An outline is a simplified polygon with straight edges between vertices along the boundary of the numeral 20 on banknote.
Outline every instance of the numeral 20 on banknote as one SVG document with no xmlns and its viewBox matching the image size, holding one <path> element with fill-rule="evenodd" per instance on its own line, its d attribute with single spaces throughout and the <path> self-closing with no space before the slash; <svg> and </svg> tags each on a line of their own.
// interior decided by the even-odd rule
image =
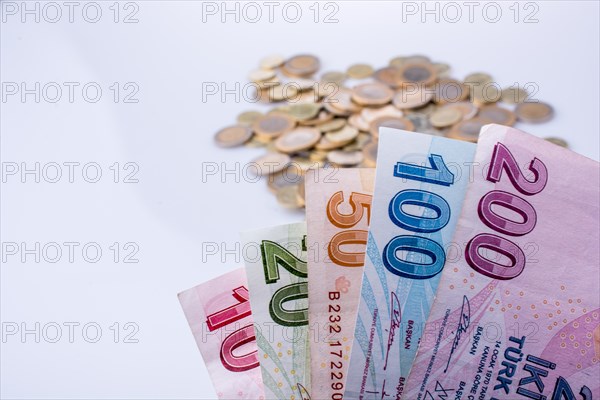
<svg viewBox="0 0 600 400">
<path fill-rule="evenodd" d="M 287 302 L 308 298 L 308 282 L 300 282 L 287 285 L 277 290 L 273 295 L 269 304 L 269 311 L 273 321 L 283 326 L 297 326 L 308 325 L 308 309 L 289 310 L 283 306 Z M 268 240 L 263 240 L 261 246 L 263 264 L 266 284 L 275 284 L 280 278 L 279 271 L 279 267 L 283 267 L 287 271 L 293 275 L 302 278 L 307 278 L 307 263 L 301 260 L 279 244 Z M 305 251 L 305 237 L 303 240 L 303 247 Z"/>
</svg>

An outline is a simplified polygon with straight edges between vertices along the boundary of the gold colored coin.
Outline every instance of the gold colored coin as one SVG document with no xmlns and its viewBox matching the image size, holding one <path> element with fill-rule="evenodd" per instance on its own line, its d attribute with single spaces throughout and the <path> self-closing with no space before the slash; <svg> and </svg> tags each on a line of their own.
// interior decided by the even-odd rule
<svg viewBox="0 0 600 400">
<path fill-rule="evenodd" d="M 471 99 L 475 105 L 480 106 L 491 103 L 494 103 L 500 100 L 501 92 L 499 87 L 495 83 L 491 82 L 490 83 L 480 84 L 475 85 L 470 87 L 470 93 Z"/>
<path fill-rule="evenodd" d="M 406 118 L 412 122 L 415 128 L 413 129 L 417 132 L 425 133 L 433 128 L 429 120 L 429 117 L 425 114 L 417 113 L 413 113 L 405 116 Z"/>
<path fill-rule="evenodd" d="M 469 74 L 466 78 L 465 76 L 464 82 L 466 82 L 472 84 L 479 84 L 480 86 L 493 81 L 493 80 L 492 76 L 486 73 L 478 72 Z"/>
<path fill-rule="evenodd" d="M 469 96 L 469 88 L 459 81 L 454 79 L 445 78 L 440 80 L 433 85 L 433 101 L 437 104 L 444 104 L 465 101 Z"/>
<path fill-rule="evenodd" d="M 295 100 L 298 95 L 298 89 L 295 85 L 286 84 L 282 85 L 279 85 L 268 88 L 269 100 L 275 102 L 286 100 Z"/>
<path fill-rule="evenodd" d="M 257 164 L 259 171 L 260 176 L 264 176 L 276 173 L 284 170 L 290 165 L 291 159 L 289 155 L 275 152 L 271 152 L 254 160 L 253 163 Z"/>
<path fill-rule="evenodd" d="M 351 98 L 356 103 L 365 106 L 378 106 L 386 104 L 390 102 L 394 96 L 394 92 L 386 85 L 379 83 L 364 83 L 353 88 Z"/>
<path fill-rule="evenodd" d="M 437 74 L 434 68 L 429 64 L 422 63 L 418 64 L 411 63 L 407 63 L 398 69 L 400 80 L 400 86 L 424 85 L 426 86 L 434 83 L 437 79 Z"/>
<path fill-rule="evenodd" d="M 360 64 L 355 64 L 349 67 L 346 72 L 347 76 L 353 79 L 364 79 L 369 77 L 373 74 L 374 70 L 370 65 L 366 64 L 362 64 L 358 63 Z"/>
<path fill-rule="evenodd" d="M 403 78 L 400 69 L 396 67 L 385 67 L 375 71 L 374 75 L 373 75 L 376 80 L 388 86 L 393 89 L 397 89 L 401 86 L 403 82 Z"/>
<path fill-rule="evenodd" d="M 266 178 L 268 187 L 272 193 L 276 193 L 278 189 L 287 186 L 297 185 L 304 179 L 299 169 L 291 165 L 281 171 L 273 174 L 268 175 Z"/>
<path fill-rule="evenodd" d="M 269 55 L 271 56 L 264 57 L 259 63 L 260 67 L 263 69 L 274 69 L 280 66 L 284 63 L 285 60 L 283 56 L 279 55 Z"/>
<path fill-rule="evenodd" d="M 539 102 L 536 103 L 531 102 L 518 104 L 515 110 L 518 120 L 529 123 L 540 123 L 545 122 L 549 120 L 553 117 L 554 113 L 553 108 L 549 105 L 545 103 Z"/>
<path fill-rule="evenodd" d="M 262 69 L 258 69 L 253 71 L 249 73 L 249 79 L 254 82 L 259 82 L 266 81 L 275 77 L 276 75 L 276 71 L 274 70 Z"/>
<path fill-rule="evenodd" d="M 288 104 L 317 104 L 319 100 L 319 98 L 317 94 L 312 90 L 308 90 L 306 91 L 302 91 L 297 94 L 293 99 L 288 99 Z"/>
<path fill-rule="evenodd" d="M 318 129 L 322 132 L 326 132 L 338 130 L 345 126 L 346 124 L 346 120 L 342 118 L 337 118 L 330 121 L 317 126 Z"/>
<path fill-rule="evenodd" d="M 341 117 L 345 118 L 351 115 L 353 111 L 346 111 L 339 109 L 338 108 L 334 106 L 334 103 L 329 101 L 329 99 L 324 99 L 322 103 L 325 110 L 337 117 Z"/>
<path fill-rule="evenodd" d="M 274 77 L 265 81 L 253 82 L 257 87 L 259 90 L 264 91 L 268 91 L 269 88 L 280 85 L 282 83 L 281 82 L 278 77 Z M 268 99 L 268 92 L 266 98 Z"/>
<path fill-rule="evenodd" d="M 495 105 L 489 105 L 480 108 L 478 115 L 483 118 L 487 118 L 495 123 L 507 126 L 513 126 L 516 121 L 516 115 L 512 111 L 499 107 Z"/>
<path fill-rule="evenodd" d="M 383 117 L 396 117 L 398 118 L 403 117 L 404 113 L 402 111 L 391 105 L 390 105 L 375 109 L 373 108 L 366 108 L 361 111 L 360 115 L 365 122 L 369 125 L 369 131 L 371 122 L 378 118 Z"/>
<path fill-rule="evenodd" d="M 288 105 L 282 105 L 273 108 L 267 113 L 268 115 L 275 114 L 282 114 L 290 116 L 292 116 L 289 114 L 290 110 L 290 106 Z"/>
<path fill-rule="evenodd" d="M 425 105 L 417 108 L 404 110 L 405 114 L 416 113 L 428 115 L 428 116 L 438 109 L 438 107 L 433 103 L 428 103 Z"/>
<path fill-rule="evenodd" d="M 326 160 L 328 152 L 323 150 L 314 150 L 310 152 L 309 156 L 309 160 L 318 162 Z"/>
<path fill-rule="evenodd" d="M 341 148 L 349 143 L 350 143 L 350 141 L 346 142 L 333 142 L 329 140 L 326 136 L 323 136 L 319 142 L 315 145 L 315 149 L 321 151 L 328 151 Z"/>
<path fill-rule="evenodd" d="M 358 114 L 352 114 L 348 119 L 348 124 L 352 126 L 361 131 L 365 132 L 369 130 L 369 123 L 362 118 L 362 116 L 359 112 Z"/>
<path fill-rule="evenodd" d="M 276 198 L 279 204 L 285 208 L 292 209 L 296 209 L 302 207 L 298 193 L 299 185 L 292 185 L 279 188 L 276 193 Z"/>
<path fill-rule="evenodd" d="M 370 142 L 364 147 L 363 152 L 364 158 L 364 162 L 367 166 L 371 167 L 375 167 L 376 165 L 378 146 L 377 142 Z"/>
<path fill-rule="evenodd" d="M 294 128 L 297 122 L 291 116 L 279 113 L 272 113 L 260 117 L 253 123 L 252 128 L 256 135 L 269 139 L 273 139 Z"/>
<path fill-rule="evenodd" d="M 546 137 L 545 140 L 561 147 L 568 148 L 569 148 L 569 146 L 567 142 L 563 139 L 555 137 Z"/>
<path fill-rule="evenodd" d="M 442 128 L 450 126 L 455 124 L 462 120 L 463 115 L 458 109 L 454 108 L 440 108 L 432 113 L 430 117 L 430 121 L 432 125 L 437 128 Z"/>
<path fill-rule="evenodd" d="M 348 152 L 341 150 L 334 150 L 329 153 L 327 158 L 329 162 L 339 166 L 353 166 L 359 164 L 363 161 L 364 156 L 361 151 L 356 151 Z"/>
<path fill-rule="evenodd" d="M 444 105 L 443 108 L 454 108 L 460 111 L 462 115 L 462 119 L 465 120 L 470 119 L 476 116 L 479 110 L 477 107 L 470 102 L 458 102 L 454 103 L 449 103 Z"/>
<path fill-rule="evenodd" d="M 448 133 L 447 137 L 454 139 L 473 142 L 477 142 L 481 128 L 485 125 L 493 123 L 491 120 L 479 117 L 476 117 L 471 119 L 460 122 L 453 127 Z"/>
<path fill-rule="evenodd" d="M 312 119 L 316 117 L 319 112 L 321 108 L 321 104 L 309 103 L 303 103 L 301 104 L 291 104 L 289 107 L 289 114 L 297 120 L 300 121 L 304 121 Z"/>
<path fill-rule="evenodd" d="M 267 144 L 266 141 L 264 141 L 260 140 L 257 136 L 253 136 L 251 139 L 244 143 L 244 146 L 250 148 L 265 148 Z"/>
<path fill-rule="evenodd" d="M 344 127 L 339 130 L 327 132 L 325 135 L 326 139 L 334 143 L 349 143 L 357 137 L 359 133 L 358 129 L 355 128 L 349 125 L 345 125 Z"/>
<path fill-rule="evenodd" d="M 321 135 L 320 131 L 314 128 L 306 127 L 298 127 L 285 133 L 275 140 L 275 145 L 276 149 L 284 153 L 293 153 L 311 148 L 321 139 Z"/>
<path fill-rule="evenodd" d="M 354 140 L 345 146 L 343 148 L 344 151 L 351 151 L 362 150 L 367 144 L 371 142 L 371 138 L 370 134 L 362 132 L 360 132 Z"/>
<path fill-rule="evenodd" d="M 318 58 L 314 56 L 310 55 L 299 55 L 292 57 L 285 62 L 281 68 L 282 72 L 288 76 L 297 77 L 304 77 L 309 76 L 313 74 L 318 70 L 320 66 L 320 62 Z"/>
<path fill-rule="evenodd" d="M 525 89 L 518 87 L 510 87 L 502 89 L 501 94 L 501 101 L 509 104 L 513 104 L 522 103 L 526 101 L 529 95 Z"/>
<path fill-rule="evenodd" d="M 416 86 L 409 88 L 402 88 L 398 90 L 394 96 L 392 101 L 394 106 L 400 109 L 412 109 L 420 107 L 430 102 L 433 97 L 433 93 L 429 90 L 427 90 L 422 86 Z"/>
<path fill-rule="evenodd" d="M 260 117 L 263 115 L 261 112 L 255 111 L 247 111 L 238 115 L 237 119 L 237 123 L 241 125 L 250 126 Z"/>
<path fill-rule="evenodd" d="M 398 68 L 404 65 L 405 64 L 408 57 L 402 56 L 398 56 L 393 58 L 389 61 L 389 66 L 393 67 Z"/>
<path fill-rule="evenodd" d="M 414 131 L 414 126 L 412 122 L 406 118 L 402 117 L 396 117 L 385 116 L 377 118 L 370 123 L 370 133 L 374 138 L 378 138 L 380 128 L 385 127 L 404 130 L 407 131 Z"/>
<path fill-rule="evenodd" d="M 315 118 L 308 120 L 303 121 L 299 121 L 299 125 L 308 126 L 318 126 L 330 121 L 334 118 L 333 114 L 328 113 L 328 112 L 324 110 L 319 112 L 319 113 Z"/>
<path fill-rule="evenodd" d="M 321 77 L 320 81 L 323 83 L 335 83 L 341 85 L 342 82 L 346 79 L 346 75 L 344 72 L 334 71 L 331 71 L 324 73 Z"/>
<path fill-rule="evenodd" d="M 355 113 L 361 111 L 361 106 L 353 102 L 352 99 L 353 92 L 350 89 L 340 88 L 337 92 L 331 95 L 324 99 L 324 103 L 328 103 L 332 107 L 342 112 Z"/>
<path fill-rule="evenodd" d="M 318 83 L 313 79 L 295 78 L 296 79 L 290 80 L 287 83 L 288 85 L 295 86 L 298 91 L 301 91 L 314 90 Z"/>
<path fill-rule="evenodd" d="M 249 126 L 239 125 L 232 126 L 226 127 L 218 131 L 215 135 L 215 141 L 218 146 L 226 148 L 238 146 L 243 144 L 249 140 L 252 136 L 252 131 Z"/>
<path fill-rule="evenodd" d="M 291 163 L 294 167 L 298 168 L 300 172 L 304 175 L 308 170 L 322 168 L 324 165 L 324 163 L 317 161 L 313 161 L 307 158 L 303 157 L 293 157 Z"/>
<path fill-rule="evenodd" d="M 422 55 L 413 55 L 405 58 L 405 64 L 430 64 L 431 62 L 430 58 L 426 56 Z"/>
</svg>

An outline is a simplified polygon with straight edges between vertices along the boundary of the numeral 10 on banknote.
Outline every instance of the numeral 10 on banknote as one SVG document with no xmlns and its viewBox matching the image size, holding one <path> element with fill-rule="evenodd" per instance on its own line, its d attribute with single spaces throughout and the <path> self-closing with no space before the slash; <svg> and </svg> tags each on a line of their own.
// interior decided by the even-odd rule
<svg viewBox="0 0 600 400">
<path fill-rule="evenodd" d="M 269 304 L 269 311 L 273 321 L 283 326 L 297 326 L 308 325 L 308 309 L 290 310 L 283 307 L 284 303 L 297 300 L 308 298 L 308 282 L 298 282 L 283 287 L 277 290 L 273 295 Z M 299 259 L 286 249 L 277 243 L 263 239 L 261 247 L 265 278 L 265 283 L 270 284 L 276 283 L 280 279 L 279 270 L 280 266 L 293 275 L 302 278 L 307 278 L 307 263 Z M 305 247 L 305 240 L 303 240 L 303 247 Z"/>
<path fill-rule="evenodd" d="M 401 235 L 392 238 L 384 248 L 382 258 L 384 266 L 392 273 L 399 276 L 412 279 L 428 279 L 441 272 L 445 263 L 445 252 L 441 245 L 435 241 L 428 238 L 414 235 Z M 444 198 L 435 193 L 419 189 L 406 189 L 397 193 L 390 202 L 388 211 L 390 219 L 394 224 L 406 230 L 418 233 L 431 233 L 439 231 L 447 225 L 450 219 L 451 213 L 450 207 Z M 420 166 L 401 162 L 396 163 L 394 173 L 395 177 L 408 179 L 446 186 L 454 184 L 454 177 L 445 164 L 442 156 L 433 154 L 429 156 L 431 167 Z M 403 250 L 409 252 L 419 253 L 430 257 L 432 261 L 428 264 L 416 263 L 401 259 L 397 256 L 397 252 Z M 403 207 L 411 205 L 426 208 L 435 213 L 436 217 L 418 216 L 407 213 Z"/>
<path fill-rule="evenodd" d="M 482 274 L 492 278 L 505 280 L 512 279 L 521 274 L 526 264 L 526 260 L 523 250 L 515 243 L 501 236 L 489 233 L 480 233 L 470 240 L 465 250 L 466 260 L 471 267 Z M 481 221 L 496 232 L 510 236 L 522 236 L 528 234 L 534 229 L 537 219 L 536 211 L 531 204 L 521 197 L 515 194 L 498 190 L 492 190 L 482 197 L 478 206 L 478 213 Z M 544 163 L 535 157 L 531 162 L 529 168 L 534 175 L 533 181 L 526 179 L 509 149 L 501 143 L 497 143 L 494 148 L 487 180 L 496 183 L 501 179 L 504 171 L 516 190 L 525 196 L 531 196 L 541 192 L 547 183 L 548 176 L 547 169 Z M 501 265 L 483 257 L 478 250 L 482 248 L 493 250 L 507 257 L 511 261 L 509 266 Z M 522 218 L 522 222 L 517 222 L 496 213 L 492 209 L 493 205 L 500 206 L 512 211 Z"/>
<path fill-rule="evenodd" d="M 256 350 L 244 355 L 234 354 L 234 351 L 245 344 L 255 340 L 254 327 L 250 324 L 228 335 L 222 343 L 220 353 L 221 362 L 225 368 L 233 372 L 243 372 L 260 366 Z M 229 325 L 251 314 L 251 310 L 248 291 L 246 287 L 242 286 L 233 290 L 233 296 L 238 302 L 238 303 L 207 316 L 207 325 L 210 332 L 214 331 L 218 329 Z"/>
</svg>

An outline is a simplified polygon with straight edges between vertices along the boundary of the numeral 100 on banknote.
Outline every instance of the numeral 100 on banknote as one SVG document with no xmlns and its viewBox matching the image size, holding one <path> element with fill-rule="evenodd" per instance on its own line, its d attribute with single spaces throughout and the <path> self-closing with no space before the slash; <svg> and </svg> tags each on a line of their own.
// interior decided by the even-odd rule
<svg viewBox="0 0 600 400">
<path fill-rule="evenodd" d="M 400 235 L 391 239 L 383 250 L 382 259 L 384 266 L 392 273 L 399 276 L 412 279 L 429 279 L 442 271 L 446 259 L 443 247 L 435 241 L 428 238 L 414 235 Z M 445 227 L 450 220 L 451 212 L 450 207 L 446 200 L 439 195 L 435 193 L 420 189 L 407 189 L 398 192 L 390 201 L 388 211 L 390 220 L 399 227 L 415 233 L 434 233 Z M 394 173 L 395 177 L 448 186 L 454 184 L 454 175 L 449 171 L 441 155 L 431 154 L 429 158 L 431 167 L 420 166 L 401 162 L 396 163 Z M 432 261 L 430 264 L 415 263 L 402 259 L 397 256 L 398 251 L 419 253 L 430 257 Z M 435 217 L 419 216 L 405 212 L 404 207 L 409 205 L 427 208 L 433 211 L 436 215 Z"/>
</svg>

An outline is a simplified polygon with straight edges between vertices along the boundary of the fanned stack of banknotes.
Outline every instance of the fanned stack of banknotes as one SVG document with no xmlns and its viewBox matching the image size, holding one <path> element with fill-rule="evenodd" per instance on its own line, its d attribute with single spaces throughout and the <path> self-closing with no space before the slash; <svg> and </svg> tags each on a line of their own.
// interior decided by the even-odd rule
<svg viewBox="0 0 600 400">
<path fill-rule="evenodd" d="M 600 398 L 600 255 L 599 251 L 600 175 L 599 163 L 515 129 L 498 125 L 485 125 L 476 144 L 381 127 L 376 169 L 324 169 L 309 171 L 306 176 L 306 222 L 242 233 L 246 266 L 179 294 L 179 299 L 220 399 L 405 399 L 412 400 L 509 399 L 588 400 Z"/>
</svg>

